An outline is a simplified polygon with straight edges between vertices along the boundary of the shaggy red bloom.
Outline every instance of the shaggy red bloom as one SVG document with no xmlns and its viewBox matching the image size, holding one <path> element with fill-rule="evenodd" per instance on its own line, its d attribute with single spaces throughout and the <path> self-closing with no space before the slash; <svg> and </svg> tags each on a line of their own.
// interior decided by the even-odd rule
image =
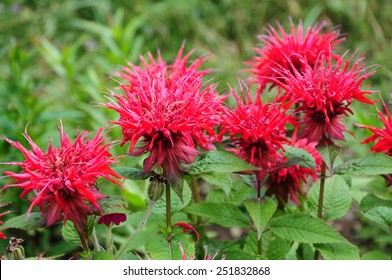
<svg viewBox="0 0 392 280">
<path fill-rule="evenodd" d="M 297 102 L 301 105 L 296 110 L 305 113 L 303 124 L 303 130 L 299 138 L 308 138 L 309 142 L 320 141 L 321 138 L 330 138 L 338 140 L 345 140 L 343 133 L 346 129 L 342 123 L 343 116 L 354 113 L 349 107 L 353 99 L 362 102 L 370 104 L 376 103 L 368 99 L 365 95 L 374 92 L 369 90 L 361 90 L 360 87 L 363 81 L 375 72 L 367 72 L 362 63 L 362 59 L 360 59 L 350 68 L 351 59 L 345 62 L 341 57 L 333 64 L 331 56 L 321 56 L 314 66 L 305 63 L 305 67 L 301 73 L 295 69 L 293 64 L 290 71 L 282 68 L 276 70 L 280 72 L 282 81 L 275 79 L 286 91 L 286 95 Z"/>
<path fill-rule="evenodd" d="M 328 24 L 326 21 L 315 25 L 304 32 L 302 22 L 300 22 L 296 28 L 291 22 L 290 32 L 288 34 L 279 23 L 277 30 L 271 26 L 267 29 L 267 35 L 260 35 L 259 38 L 265 46 L 255 49 L 258 54 L 249 65 L 253 67 L 250 71 L 255 75 L 253 82 L 259 82 L 263 87 L 269 82 L 273 82 L 272 86 L 278 85 L 271 80 L 270 77 L 278 77 L 272 68 L 280 67 L 284 69 L 291 70 L 291 65 L 293 65 L 299 70 L 303 70 L 303 64 L 301 58 L 306 57 L 309 65 L 313 66 L 321 54 L 328 56 L 332 53 L 333 47 L 340 43 L 343 39 L 337 30 L 329 30 L 324 33 L 322 31 Z"/>
<path fill-rule="evenodd" d="M 316 165 L 316 169 L 309 168 L 296 165 L 291 166 L 287 168 L 280 168 L 278 164 L 269 174 L 269 176 L 266 184 L 267 188 L 266 196 L 271 196 L 275 195 L 278 200 L 280 206 L 282 209 L 289 199 L 299 205 L 300 203 L 297 195 L 304 195 L 302 188 L 302 184 L 307 182 L 308 178 L 313 178 L 313 180 L 318 180 L 317 171 L 321 165 L 322 161 L 321 157 L 316 149 L 317 142 L 308 143 L 307 139 L 301 139 L 297 141 L 295 136 L 292 140 L 292 144 L 294 147 L 301 148 L 309 152 L 313 156 Z"/>
<path fill-rule="evenodd" d="M 379 116 L 385 127 L 381 129 L 379 128 L 368 126 L 360 126 L 360 127 L 369 129 L 373 134 L 373 135 L 364 140 L 362 143 L 368 143 L 373 142 L 376 144 L 370 149 L 376 153 L 383 152 L 392 157 L 392 118 L 387 106 L 383 103 L 384 111 L 385 109 L 386 117 L 382 112 L 378 110 Z"/>
<path fill-rule="evenodd" d="M 5 188 L 16 187 L 23 189 L 20 198 L 22 198 L 32 191 L 35 195 L 27 212 L 29 214 L 36 205 L 40 207 L 43 215 L 46 211 L 47 226 L 50 226 L 60 220 L 71 220 L 81 236 L 87 237 L 87 215 L 92 213 L 92 208 L 85 202 L 89 202 L 101 212 L 98 202 L 96 201 L 106 197 L 96 189 L 96 180 L 100 177 L 106 178 L 113 183 L 118 183 L 114 179 L 119 177 L 109 166 L 114 160 L 108 150 L 111 144 L 103 144 L 104 140 L 101 129 L 90 141 L 85 139 L 88 134 L 87 130 L 82 134 L 78 133 L 76 140 L 73 144 L 60 126 L 60 147 L 54 147 L 50 144 L 46 153 L 36 145 L 26 131 L 24 135 L 31 147 L 31 152 L 18 142 L 5 139 L 10 144 L 21 151 L 25 157 L 24 162 L 10 162 L 9 164 L 19 165 L 22 169 L 21 173 L 3 172 L 7 175 L 14 178 L 17 183 L 4 186 Z"/>
<path fill-rule="evenodd" d="M 288 115 L 286 107 L 278 103 L 269 103 L 263 104 L 261 100 L 261 91 L 258 91 L 254 103 L 248 90 L 246 93 L 242 92 L 242 96 L 238 97 L 233 91 L 233 93 L 238 105 L 234 110 L 228 111 L 222 124 L 221 134 L 229 132 L 231 140 L 235 143 L 236 147 L 231 150 L 238 156 L 249 163 L 261 169 L 255 172 L 257 178 L 258 184 L 257 188 L 258 192 L 265 177 L 271 166 L 279 163 L 283 163 L 285 159 L 279 150 L 283 149 L 283 144 L 290 143 L 286 136 L 286 125 L 289 124 L 295 125 L 292 116 Z"/>
<path fill-rule="evenodd" d="M 119 74 L 127 81 L 127 84 L 121 84 L 124 94 L 111 94 L 117 101 L 113 100 L 105 106 L 120 113 L 120 120 L 112 122 L 120 126 L 124 137 L 121 146 L 130 141 L 130 155 L 137 156 L 149 152 L 149 156 L 144 160 L 144 171 L 146 172 L 152 169 L 155 165 L 163 170 L 163 174 L 168 182 L 172 184 L 177 178 L 182 176 L 183 170 L 181 163 L 191 164 L 199 153 L 196 149 L 197 145 L 204 149 L 213 149 L 212 141 L 215 137 L 214 129 L 220 122 L 219 114 L 222 110 L 221 102 L 223 98 L 217 96 L 214 85 L 204 86 L 202 79 L 208 71 L 198 71 L 204 60 L 198 57 L 189 67 L 186 66 L 191 52 L 182 58 L 183 46 L 172 66 L 164 62 L 159 53 L 157 62 L 150 54 L 150 65 L 141 57 L 143 68 L 130 64 L 130 68 L 123 68 L 124 72 Z M 140 138 L 142 141 L 142 146 L 135 148 Z"/>
<path fill-rule="evenodd" d="M 384 128 L 379 128 L 368 126 L 360 126 L 360 127 L 369 129 L 373 134 L 373 135 L 364 140 L 361 144 L 367 144 L 371 142 L 375 143 L 371 150 L 378 153 L 382 152 L 387 154 L 388 156 L 392 156 L 392 118 L 387 106 L 384 102 L 383 105 L 386 116 L 379 110 L 378 111 L 380 120 L 384 123 Z M 392 186 L 392 173 L 387 175 L 382 175 L 385 179 L 388 186 Z"/>
</svg>

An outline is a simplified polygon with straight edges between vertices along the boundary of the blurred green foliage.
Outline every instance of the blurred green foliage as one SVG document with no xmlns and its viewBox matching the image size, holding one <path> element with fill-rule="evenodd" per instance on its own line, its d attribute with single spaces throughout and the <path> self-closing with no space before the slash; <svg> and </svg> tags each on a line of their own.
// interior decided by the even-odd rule
<svg viewBox="0 0 392 280">
<path fill-rule="evenodd" d="M 50 138 L 58 142 L 58 125 L 61 118 L 68 133 L 73 137 L 77 129 L 93 131 L 108 124 L 108 120 L 115 120 L 118 115 L 98 105 L 105 102 L 105 92 L 116 89 L 117 83 L 115 73 L 128 62 L 138 63 L 139 54 L 154 53 L 159 48 L 165 60 L 172 61 L 182 43 L 186 40 L 186 52 L 195 49 L 195 55 L 208 56 L 206 67 L 216 70 L 212 75 L 223 93 L 237 86 L 237 77 L 247 78 L 245 61 L 250 61 L 255 54 L 253 48 L 261 45 L 256 35 L 264 33 L 264 27 L 269 23 L 273 25 L 278 21 L 287 27 L 291 18 L 295 23 L 301 19 L 306 27 L 317 21 L 326 20 L 331 22 L 330 27 L 339 26 L 346 39 L 341 50 L 366 56 L 367 65 L 379 65 L 377 73 L 370 78 L 369 88 L 379 91 L 387 103 L 391 102 L 390 97 L 392 73 L 392 2 L 379 0 L 331 0 L 327 1 L 291 0 L 238 1 L 234 0 L 166 0 L 162 1 L 146 0 L 34 0 L 5 0 L 0 3 L 0 135 L 27 144 L 21 133 L 27 128 L 29 134 L 41 147 L 47 147 Z M 375 109 L 381 105 L 371 106 L 353 103 L 354 114 L 346 123 L 356 136 L 347 135 L 348 148 L 342 152 L 345 158 L 361 157 L 369 147 L 362 146 L 358 143 L 368 135 L 367 131 L 356 128 L 355 123 L 380 126 Z M 143 207 L 144 186 L 128 181 L 123 188 L 108 186 L 105 193 L 121 193 L 138 208 Z M 33 251 L 27 251 L 27 255 L 38 255 L 57 239 L 46 231 L 29 233 Z M 0 163 L 21 159 L 21 155 L 10 147 L 5 141 L 0 141 Z M 18 200 L 19 190 L 3 192 L 4 200 L 14 202 L 12 208 L 24 213 L 28 205 Z M 358 233 L 360 239 L 367 241 L 377 234 L 377 230 L 369 226 Z M 48 250 L 50 255 L 62 253 L 70 247 L 58 242 Z M 368 249 L 375 250 L 392 244 L 391 240 L 383 239 L 378 247 L 373 244 Z M 111 139 L 119 139 L 121 134 L 117 127 L 109 131 Z M 125 154 L 127 146 L 121 148 L 117 146 L 112 150 L 115 155 Z M 134 159 L 122 158 L 121 165 L 137 164 Z M 53 227 L 52 233 L 60 234 L 59 227 Z M 2 186 L 8 182 L 4 177 L 0 182 Z M 377 192 L 385 192 L 380 187 Z"/>
</svg>

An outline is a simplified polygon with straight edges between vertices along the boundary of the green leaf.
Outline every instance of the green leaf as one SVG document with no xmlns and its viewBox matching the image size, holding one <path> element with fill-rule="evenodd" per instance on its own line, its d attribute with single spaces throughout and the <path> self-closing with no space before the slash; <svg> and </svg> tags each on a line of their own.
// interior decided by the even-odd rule
<svg viewBox="0 0 392 280">
<path fill-rule="evenodd" d="M 176 211 L 177 212 L 185 207 L 190 203 L 191 199 L 192 196 L 191 191 L 186 181 L 184 181 L 183 194 L 183 198 L 182 202 L 177 194 L 176 196 L 176 194 L 172 188 L 171 189 L 171 209 L 173 215 Z M 161 199 L 156 202 L 154 208 L 154 212 L 162 214 L 162 215 L 166 215 L 166 195 L 164 194 Z"/>
<path fill-rule="evenodd" d="M 385 230 L 388 231 L 392 229 L 392 209 L 388 207 L 382 207 L 376 207 L 369 210 L 364 213 L 364 216 L 370 220 L 379 224 L 385 227 Z"/>
<path fill-rule="evenodd" d="M 272 234 L 271 231 L 266 231 L 262 236 L 262 257 L 269 260 L 284 260 L 289 251 L 291 247 L 292 242 L 278 237 Z M 255 232 L 250 232 L 246 238 L 244 247 L 243 251 L 245 251 L 249 254 L 253 254 L 257 257 L 253 259 L 257 259 L 258 255 L 257 242 L 257 236 Z"/>
<path fill-rule="evenodd" d="M 115 257 L 109 253 L 105 251 L 101 251 L 96 253 L 92 256 L 92 260 L 115 260 Z"/>
<path fill-rule="evenodd" d="M 336 159 L 341 151 L 341 147 L 334 144 L 335 143 L 329 142 L 331 143 L 322 143 L 318 144 L 316 148 L 318 151 L 320 155 L 330 171 L 332 172 L 334 163 Z"/>
<path fill-rule="evenodd" d="M 296 254 L 298 260 L 313 260 L 315 255 L 315 251 L 313 246 L 311 245 L 313 244 L 304 243 L 300 243 L 297 249 Z"/>
<path fill-rule="evenodd" d="M 277 208 L 277 204 L 274 199 L 268 197 L 264 197 L 262 201 L 254 201 L 254 200 L 243 202 L 246 208 L 252 219 L 257 231 L 257 237 L 259 241 L 263 232 L 266 226 L 275 212 Z"/>
<path fill-rule="evenodd" d="M 203 217 L 209 218 L 211 223 L 216 223 L 224 227 L 234 227 L 249 228 L 249 220 L 247 216 L 241 212 L 241 210 L 236 206 L 231 204 L 225 203 L 200 203 L 198 204 L 194 204 L 187 207 L 183 210 L 187 213 Z"/>
<path fill-rule="evenodd" d="M 126 208 L 128 206 L 128 202 L 125 200 L 120 196 L 114 196 L 107 198 L 97 201 L 100 206 L 103 214 L 122 213 L 126 213 L 128 212 Z"/>
<path fill-rule="evenodd" d="M 380 251 L 371 251 L 366 253 L 360 258 L 363 260 L 391 260 L 391 256 Z"/>
<path fill-rule="evenodd" d="M 149 178 L 155 174 L 153 171 L 150 171 L 146 173 L 144 173 L 142 169 L 126 167 L 116 167 L 112 169 L 119 175 L 128 179 L 133 180 L 144 180 Z"/>
<path fill-rule="evenodd" d="M 25 214 L 12 218 L 3 223 L 5 224 L 0 226 L 0 230 L 3 230 L 11 228 L 15 228 L 23 230 L 34 230 L 38 228 L 42 228 L 46 226 L 46 216 L 43 216 L 41 212 L 31 212 L 29 215 Z"/>
<path fill-rule="evenodd" d="M 285 152 L 284 153 L 285 157 L 287 158 L 287 162 L 286 163 L 287 167 L 290 167 L 294 165 L 297 165 L 308 168 L 312 168 L 312 169 L 316 168 L 315 160 L 311 154 L 305 150 L 300 148 L 293 147 L 288 145 L 284 145 Z"/>
<path fill-rule="evenodd" d="M 204 173 L 214 172 L 227 173 L 231 172 L 250 171 L 259 170 L 257 168 L 244 161 L 236 156 L 228 152 L 222 151 L 210 151 L 203 154 L 195 163 L 186 166 L 188 173 L 192 175 L 196 175 Z"/>
<path fill-rule="evenodd" d="M 271 221 L 271 229 L 274 234 L 281 238 L 292 241 L 296 241 L 304 243 L 335 243 L 348 242 L 345 238 L 338 233 L 335 229 L 328 225 L 323 221 L 317 218 L 300 213 L 296 214 L 287 215 L 276 218 Z"/>
<path fill-rule="evenodd" d="M 171 239 L 171 242 L 169 243 L 166 235 L 162 234 L 155 234 L 146 240 L 145 247 L 147 254 L 154 260 L 182 260 L 182 253 L 180 247 L 180 242 L 188 259 L 195 255 L 195 245 L 190 234 L 185 234 L 181 233 L 179 234 L 174 234 Z"/>
<path fill-rule="evenodd" d="M 67 221 L 63 226 L 62 231 L 62 235 L 64 239 L 67 243 L 82 246 L 81 243 L 80 238 L 76 230 L 72 221 L 68 220 Z M 92 216 L 88 216 L 88 237 L 90 236 L 93 230 L 95 223 L 94 219 Z"/>
<path fill-rule="evenodd" d="M 178 176 L 180 177 L 177 177 L 173 183 L 173 184 L 170 185 L 170 187 L 175 193 L 179 198 L 181 202 L 183 202 L 184 196 L 183 192 L 184 190 L 184 180 L 182 176 Z"/>
<path fill-rule="evenodd" d="M 374 208 L 379 207 L 385 207 L 392 208 L 392 201 L 382 199 L 371 193 L 370 193 L 364 197 L 361 201 L 360 203 L 360 207 L 361 211 L 366 212 Z"/>
<path fill-rule="evenodd" d="M 199 176 L 199 177 L 207 182 L 212 185 L 219 187 L 224 191 L 227 196 L 229 196 L 231 190 L 232 184 L 232 180 L 230 176 L 230 174 L 226 173 L 210 172 L 208 173 L 204 173 Z"/>
<path fill-rule="evenodd" d="M 369 153 L 365 158 L 358 160 L 352 160 L 340 165 L 335 168 L 334 172 L 338 174 L 359 175 L 377 175 L 392 174 L 392 157 L 389 156 L 383 153 Z"/>
<path fill-rule="evenodd" d="M 351 244 L 347 243 L 327 243 L 323 244 L 315 244 L 314 246 L 322 255 L 326 260 L 358 260 L 360 259 L 359 255 L 359 251 L 357 247 Z"/>
<path fill-rule="evenodd" d="M 323 207 L 323 216 L 326 221 L 333 220 L 343 216 L 348 212 L 351 207 L 352 199 L 346 182 L 342 176 L 336 176 L 326 179 L 324 188 Z M 308 193 L 308 203 L 311 213 L 317 216 L 320 185 L 317 181 L 313 186 Z"/>
</svg>

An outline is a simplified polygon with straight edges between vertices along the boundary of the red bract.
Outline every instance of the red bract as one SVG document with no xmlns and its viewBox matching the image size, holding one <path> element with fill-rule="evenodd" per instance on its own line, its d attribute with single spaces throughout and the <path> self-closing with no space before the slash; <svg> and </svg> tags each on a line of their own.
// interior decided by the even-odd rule
<svg viewBox="0 0 392 280">
<path fill-rule="evenodd" d="M 202 79 L 208 71 L 198 71 L 204 60 L 198 57 L 189 67 L 186 66 L 191 52 L 182 57 L 183 48 L 182 46 L 173 65 L 168 65 L 164 62 L 159 53 L 157 61 L 149 54 L 150 64 L 141 57 L 143 67 L 130 64 L 130 68 L 123 68 L 124 72 L 119 74 L 128 82 L 120 86 L 125 93 L 119 94 L 111 93 L 117 101 L 113 100 L 105 106 L 120 113 L 120 120 L 112 122 L 122 127 L 123 138 L 122 145 L 129 141 L 131 155 L 138 156 L 144 153 L 150 153 L 144 162 L 144 171 L 146 172 L 152 169 L 154 165 L 163 169 L 163 174 L 169 183 L 173 183 L 177 177 L 181 177 L 183 172 L 181 163 L 191 164 L 198 154 L 197 145 L 204 149 L 213 149 L 212 141 L 215 137 L 214 129 L 220 122 L 219 114 L 222 110 L 221 103 L 223 99 L 217 96 L 214 85 L 204 86 Z M 141 138 L 143 144 L 138 148 L 134 147 Z"/>
<path fill-rule="evenodd" d="M 249 65 L 253 67 L 250 71 L 255 75 L 253 82 L 259 82 L 263 87 L 269 82 L 273 82 L 272 86 L 278 85 L 269 79 L 271 77 L 277 77 L 277 74 L 271 69 L 278 67 L 289 70 L 293 64 L 300 71 L 303 67 L 301 58 L 306 57 L 309 65 L 313 66 L 321 53 L 328 56 L 332 53 L 332 48 L 343 40 L 337 30 L 329 30 L 323 33 L 323 29 L 329 24 L 325 22 L 315 25 L 304 32 L 302 22 L 300 22 L 296 28 L 291 22 L 290 32 L 288 34 L 279 23 L 277 30 L 271 26 L 267 29 L 267 35 L 260 35 L 259 38 L 262 42 L 264 47 L 255 49 L 258 54 Z"/>
<path fill-rule="evenodd" d="M 294 136 L 292 143 L 293 147 L 301 148 L 309 152 L 313 156 L 316 165 L 316 169 L 309 168 L 296 165 L 291 166 L 287 168 L 281 168 L 277 165 L 269 175 L 266 185 L 268 189 L 267 188 L 266 196 L 276 196 L 279 202 L 279 205 L 282 209 L 289 199 L 295 203 L 300 204 L 298 197 L 298 195 L 304 195 L 302 188 L 302 184 L 307 182 L 308 178 L 312 178 L 316 181 L 318 177 L 316 172 L 321 165 L 322 161 L 321 157 L 316 149 L 317 142 L 308 143 L 307 139 L 301 139 L 296 141 Z"/>
<path fill-rule="evenodd" d="M 30 151 L 17 142 L 6 139 L 12 146 L 20 150 L 26 158 L 23 162 L 12 162 L 8 164 L 19 165 L 22 169 L 21 173 L 3 172 L 7 175 L 14 178 L 16 183 L 5 186 L 5 188 L 16 187 L 23 189 L 20 197 L 24 197 L 32 191 L 35 195 L 27 212 L 29 214 L 36 205 L 40 207 L 43 215 L 46 211 L 47 227 L 60 220 L 71 220 L 81 236 L 87 237 L 87 215 L 92 213 L 92 208 L 85 202 L 89 202 L 101 212 L 98 200 L 106 197 L 96 189 L 96 180 L 100 177 L 106 178 L 113 183 L 118 183 L 113 179 L 120 178 L 109 166 L 114 160 L 109 152 L 110 143 L 105 145 L 101 129 L 90 141 L 85 139 L 88 134 L 87 130 L 83 134 L 79 133 L 73 144 L 60 126 L 60 147 L 53 147 L 51 142 L 46 153 L 36 145 L 26 131 L 24 135 L 31 147 Z"/>
<path fill-rule="evenodd" d="M 232 151 L 238 156 L 249 163 L 261 169 L 256 173 L 259 185 L 263 182 L 266 174 L 271 166 L 280 163 L 284 162 L 284 156 L 278 151 L 283 148 L 283 144 L 290 143 L 286 136 L 286 124 L 295 124 L 292 117 L 287 114 L 286 107 L 279 103 L 269 103 L 263 104 L 261 100 L 261 92 L 258 90 L 254 103 L 249 91 L 243 92 L 241 97 L 237 96 L 234 91 L 233 93 L 238 105 L 234 110 L 228 111 L 223 121 L 221 134 L 229 132 L 230 138 L 236 146 Z M 256 187 L 260 191 L 260 185 Z"/>
<path fill-rule="evenodd" d="M 374 71 L 370 72 L 366 72 L 361 59 L 354 63 L 352 67 L 349 66 L 352 58 L 345 62 L 341 57 L 334 63 L 331 56 L 321 56 L 313 67 L 305 61 L 305 66 L 302 72 L 297 71 L 293 64 L 290 70 L 280 68 L 275 71 L 281 75 L 282 83 L 277 79 L 274 80 L 285 89 L 287 98 L 289 97 L 301 105 L 295 110 L 305 113 L 303 124 L 303 128 L 300 138 L 308 138 L 309 142 L 319 141 L 322 138 L 330 138 L 338 140 L 345 140 L 343 133 L 346 129 L 342 123 L 343 116 L 354 113 L 349 107 L 353 99 L 370 104 L 376 103 L 364 96 L 373 92 L 369 90 L 361 90 L 360 86 L 365 79 L 372 75 Z"/>
</svg>

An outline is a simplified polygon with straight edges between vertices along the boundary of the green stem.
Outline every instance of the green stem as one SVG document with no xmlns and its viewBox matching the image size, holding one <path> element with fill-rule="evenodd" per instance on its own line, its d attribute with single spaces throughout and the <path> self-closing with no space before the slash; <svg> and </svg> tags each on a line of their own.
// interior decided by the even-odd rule
<svg viewBox="0 0 392 280">
<path fill-rule="evenodd" d="M 262 254 L 262 238 L 260 237 L 261 238 L 257 240 L 257 244 L 258 254 L 260 257 Z"/>
<path fill-rule="evenodd" d="M 167 182 L 166 184 L 166 191 L 165 189 L 166 197 L 166 227 L 167 235 L 170 235 L 172 232 L 171 215 L 171 189 L 169 184 Z"/>
<path fill-rule="evenodd" d="M 106 236 L 107 234 L 106 241 L 106 246 L 109 253 L 113 255 L 114 253 L 113 238 L 111 230 L 112 230 L 112 223 L 108 224 L 110 225 L 106 225 Z"/>
<path fill-rule="evenodd" d="M 87 251 L 85 252 L 89 251 L 89 250 L 86 239 L 85 239 L 83 234 L 78 231 L 80 230 L 76 230 L 78 234 L 81 241 L 82 246 L 84 251 Z"/>
<path fill-rule="evenodd" d="M 193 176 L 191 176 L 191 186 L 193 198 L 194 199 L 194 203 L 199 203 L 200 201 L 200 197 L 198 185 L 197 179 Z"/>
<path fill-rule="evenodd" d="M 323 205 L 324 191 L 326 170 L 326 165 L 324 161 L 322 163 L 321 177 L 320 180 L 319 200 L 318 205 L 318 218 L 323 219 Z"/>
<path fill-rule="evenodd" d="M 191 189 L 194 203 L 196 204 L 200 203 L 200 197 L 198 185 L 197 179 L 193 176 L 191 176 Z M 191 215 L 192 221 L 195 222 L 196 225 L 200 225 L 202 222 L 202 218 L 196 215 Z"/>
<path fill-rule="evenodd" d="M 138 225 L 136 229 L 127 242 L 124 243 L 116 255 L 116 259 L 118 259 L 129 246 L 134 240 L 137 236 L 142 230 L 146 224 L 153 210 L 155 203 L 155 201 L 151 200 L 146 211 L 141 221 Z"/>
<path fill-rule="evenodd" d="M 95 226 L 94 226 L 92 234 L 94 245 L 94 249 L 96 252 L 100 252 L 101 250 L 100 244 L 99 244 L 96 233 Z"/>
</svg>

